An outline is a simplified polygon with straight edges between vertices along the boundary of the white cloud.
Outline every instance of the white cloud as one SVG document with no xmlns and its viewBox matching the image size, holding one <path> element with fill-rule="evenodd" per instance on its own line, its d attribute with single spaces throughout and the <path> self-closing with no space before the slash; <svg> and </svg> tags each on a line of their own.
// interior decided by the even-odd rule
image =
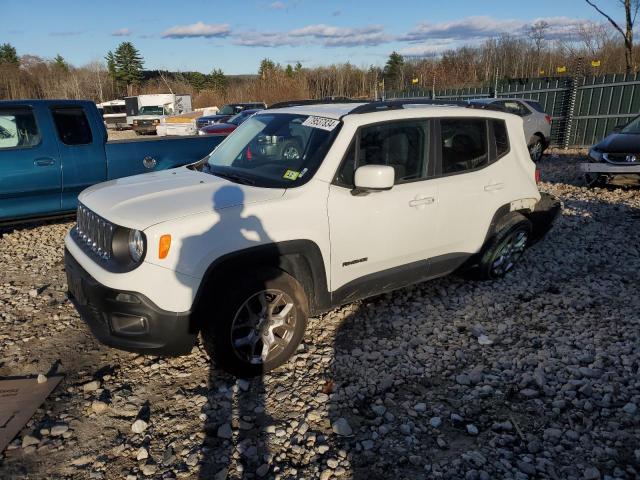
<svg viewBox="0 0 640 480">
<path fill-rule="evenodd" d="M 229 35 L 231 31 L 229 24 L 206 24 L 202 22 L 198 22 L 190 25 L 182 25 L 174 26 L 166 30 L 162 35 L 163 38 L 172 38 L 176 39 L 189 38 L 195 38 L 200 37 L 204 38 L 225 37 Z"/>
<path fill-rule="evenodd" d="M 344 47 L 377 45 L 391 41 L 392 37 L 384 32 L 384 26 L 374 25 L 357 28 L 348 28 L 338 27 L 322 24 L 315 24 L 284 32 L 264 32 L 252 31 L 236 33 L 234 43 L 238 45 L 247 46 L 275 47 L 280 46 L 298 46 L 313 43 L 319 43 L 327 47 Z"/>
<path fill-rule="evenodd" d="M 281 10 L 286 8 L 286 4 L 284 2 L 280 1 L 275 1 L 271 3 L 267 6 L 271 9 L 277 10 Z"/>
<path fill-rule="evenodd" d="M 112 36 L 119 37 L 130 36 L 132 33 L 130 29 L 128 28 L 121 28 L 111 33 Z"/>
</svg>

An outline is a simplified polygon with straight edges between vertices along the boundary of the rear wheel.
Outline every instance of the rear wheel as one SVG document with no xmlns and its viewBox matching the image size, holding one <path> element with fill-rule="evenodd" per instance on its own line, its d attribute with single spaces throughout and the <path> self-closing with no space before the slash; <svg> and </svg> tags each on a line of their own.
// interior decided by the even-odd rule
<svg viewBox="0 0 640 480">
<path fill-rule="evenodd" d="M 531 236 L 532 228 L 531 222 L 521 214 L 517 213 L 512 213 L 502 221 L 497 228 L 497 232 L 485 247 L 484 252 L 479 263 L 478 270 L 481 278 L 488 279 L 500 278 L 507 274 L 518 262 L 521 258 L 529 242 Z"/>
<path fill-rule="evenodd" d="M 541 160 L 544 150 L 544 144 L 541 138 L 537 135 L 534 135 L 534 141 L 528 146 L 530 156 L 533 162 L 537 162 Z"/>
<path fill-rule="evenodd" d="M 306 297 L 303 288 L 293 277 L 279 270 L 269 269 L 259 272 L 248 272 L 242 280 L 230 281 L 230 286 L 218 292 L 202 316 L 203 326 L 202 331 L 206 348 L 217 364 L 225 370 L 237 376 L 250 377 L 265 373 L 285 363 L 294 352 L 301 341 L 306 327 L 308 312 Z"/>
</svg>

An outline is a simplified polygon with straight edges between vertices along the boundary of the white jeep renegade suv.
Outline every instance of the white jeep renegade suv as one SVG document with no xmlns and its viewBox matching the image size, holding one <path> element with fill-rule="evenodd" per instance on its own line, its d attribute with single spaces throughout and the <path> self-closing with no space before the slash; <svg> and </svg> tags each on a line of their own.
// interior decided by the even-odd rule
<svg viewBox="0 0 640 480">
<path fill-rule="evenodd" d="M 556 200 L 537 191 L 535 166 L 530 159 L 520 117 L 500 112 L 412 102 L 394 102 L 315 104 L 311 102 L 262 111 L 244 123 L 201 162 L 183 168 L 120 179 L 94 186 L 81 193 L 76 225 L 66 237 L 65 260 L 70 297 L 98 339 L 111 346 L 143 353 L 174 356 L 190 352 L 199 332 L 219 365 L 237 375 L 256 375 L 284 363 L 302 339 L 308 317 L 352 301 L 444 275 L 462 268 L 474 268 L 482 278 L 497 278 L 509 271 L 529 244 L 547 231 L 560 207 Z"/>
</svg>

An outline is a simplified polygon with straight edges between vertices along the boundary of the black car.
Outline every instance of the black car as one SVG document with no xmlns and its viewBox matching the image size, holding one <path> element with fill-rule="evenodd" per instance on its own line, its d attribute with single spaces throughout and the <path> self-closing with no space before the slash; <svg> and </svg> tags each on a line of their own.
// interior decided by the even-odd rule
<svg viewBox="0 0 640 480">
<path fill-rule="evenodd" d="M 612 133 L 591 148 L 589 152 L 589 162 L 584 163 L 580 166 L 585 175 L 585 180 L 588 186 L 604 186 L 615 177 L 623 177 L 637 182 L 640 178 L 640 116 L 638 116 L 625 125 L 616 126 Z"/>
<path fill-rule="evenodd" d="M 265 109 L 267 105 L 263 102 L 245 102 L 243 103 L 232 103 L 223 106 L 216 115 L 203 116 L 197 119 L 196 124 L 198 129 L 211 125 L 221 123 L 225 123 L 228 119 L 244 110 L 251 109 Z"/>
</svg>

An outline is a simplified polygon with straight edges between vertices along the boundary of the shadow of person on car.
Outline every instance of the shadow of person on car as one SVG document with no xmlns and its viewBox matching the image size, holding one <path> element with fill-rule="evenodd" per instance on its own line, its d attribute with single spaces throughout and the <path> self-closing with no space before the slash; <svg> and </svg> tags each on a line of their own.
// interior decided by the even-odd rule
<svg viewBox="0 0 640 480">
<path fill-rule="evenodd" d="M 267 268 L 258 269 L 251 256 L 252 248 L 272 242 L 257 216 L 243 215 L 245 200 L 243 188 L 234 185 L 220 187 L 213 195 L 213 209 L 218 217 L 206 232 L 185 239 L 181 246 L 179 265 L 208 260 L 213 249 L 217 259 L 215 274 L 201 288 L 201 298 L 193 317 L 201 331 L 203 346 L 211 358 L 206 393 L 208 400 L 202 407 L 205 435 L 200 448 L 202 455 L 199 461 L 199 478 L 240 478 L 249 473 L 267 471 L 270 457 L 264 429 L 273 423 L 265 410 L 265 388 L 262 373 L 262 360 L 266 353 L 263 333 L 269 327 L 263 322 L 270 298 L 269 283 L 275 274 Z M 224 256 L 227 245 L 233 252 L 244 252 L 235 257 Z M 245 359 L 251 366 L 238 366 L 238 357 Z M 225 266 L 225 260 L 233 261 L 233 265 Z"/>
</svg>

